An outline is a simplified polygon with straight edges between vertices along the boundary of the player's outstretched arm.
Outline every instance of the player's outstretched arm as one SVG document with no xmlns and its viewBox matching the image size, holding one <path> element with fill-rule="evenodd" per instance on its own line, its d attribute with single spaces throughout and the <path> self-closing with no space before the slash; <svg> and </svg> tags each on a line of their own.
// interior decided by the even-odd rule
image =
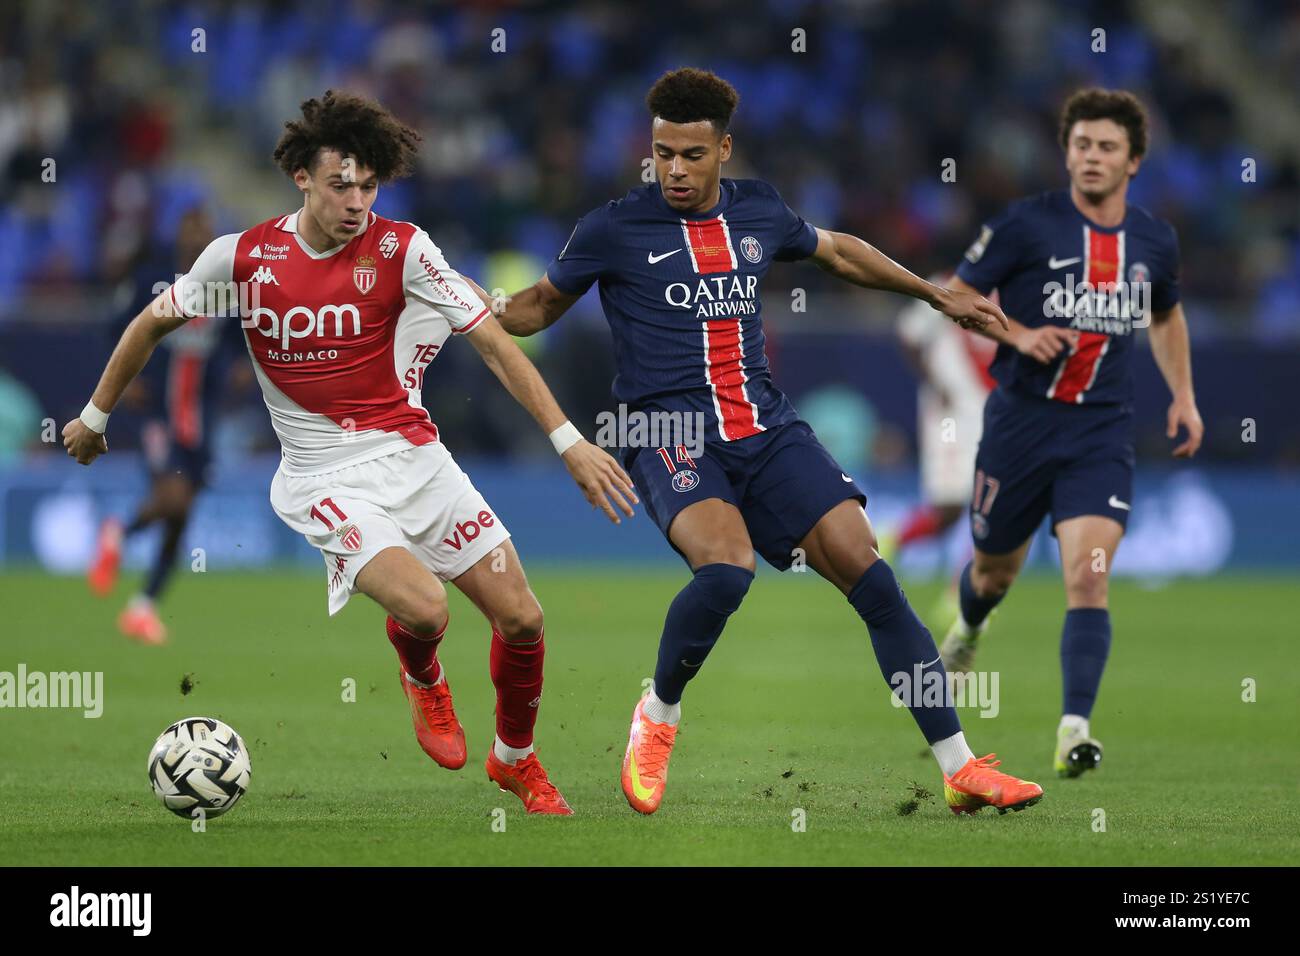
<svg viewBox="0 0 1300 956">
<path fill-rule="evenodd" d="M 471 281 L 476 294 L 488 305 L 504 330 L 515 336 L 530 336 L 554 324 L 580 297 L 565 294 L 556 288 L 544 274 L 535 284 L 510 296 L 492 296 Z"/>
<path fill-rule="evenodd" d="M 63 443 L 69 455 L 83 465 L 88 465 L 108 448 L 104 433 L 109 415 L 127 387 L 137 376 L 162 338 L 183 324 L 186 320 L 173 309 L 169 291 L 161 294 L 128 325 L 113 352 L 90 401 L 79 417 L 68 422 L 62 430 Z"/>
<path fill-rule="evenodd" d="M 551 439 L 573 478 L 593 507 L 600 507 L 615 524 L 622 523 L 614 506 L 630 517 L 634 514 L 631 505 L 638 502 L 631 480 L 615 460 L 601 449 L 587 442 L 566 418 L 536 368 L 494 318 L 488 316 L 466 335 L 489 367 L 511 394 L 534 418 Z"/>
<path fill-rule="evenodd" d="M 1078 339 L 1077 331 L 1059 326 L 1049 325 L 1031 328 L 1020 323 L 1013 318 L 1007 316 L 1007 328 L 992 324 L 976 331 L 984 336 L 1011 347 L 1043 364 L 1049 364 L 1058 357 L 1063 350 L 1073 347 Z M 979 291 L 955 275 L 949 281 L 950 289 L 979 296 Z"/>
<path fill-rule="evenodd" d="M 1172 401 L 1167 412 L 1167 438 L 1175 439 L 1181 426 L 1187 429 L 1188 437 L 1172 451 L 1173 456 L 1191 458 L 1201 445 L 1204 428 L 1196 403 L 1192 383 L 1189 331 L 1181 304 L 1176 304 L 1171 308 L 1161 312 L 1153 312 L 1149 332 L 1153 356 L 1172 394 Z"/>
<path fill-rule="evenodd" d="M 1008 320 L 998 306 L 977 293 L 956 291 L 938 286 L 917 276 L 860 238 L 850 235 L 817 228 L 818 243 L 811 259 L 821 268 L 840 278 L 863 287 L 905 294 L 926 302 L 964 328 L 981 330 L 994 324 L 1000 325 L 1004 330 L 1009 328 Z"/>
</svg>

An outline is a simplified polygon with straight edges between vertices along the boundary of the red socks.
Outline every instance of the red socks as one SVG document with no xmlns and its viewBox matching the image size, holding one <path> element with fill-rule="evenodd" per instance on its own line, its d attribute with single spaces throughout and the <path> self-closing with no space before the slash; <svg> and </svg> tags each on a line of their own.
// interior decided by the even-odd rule
<svg viewBox="0 0 1300 956">
<path fill-rule="evenodd" d="M 915 509 L 908 517 L 898 535 L 897 543 L 900 548 L 914 541 L 921 540 L 932 536 L 938 532 L 940 523 L 938 511 L 933 507 L 924 505 Z"/>
<path fill-rule="evenodd" d="M 390 615 L 387 619 L 387 635 L 397 652 L 400 661 L 407 675 L 416 681 L 425 684 L 437 683 L 440 673 L 440 667 L 437 660 L 437 648 L 446 630 L 446 626 L 435 635 L 427 636 L 417 635 L 409 630 Z"/>
<path fill-rule="evenodd" d="M 492 637 L 490 656 L 490 672 L 492 681 L 497 691 L 496 732 L 502 742 L 510 748 L 525 748 L 531 745 L 542 691 L 544 648 L 543 632 L 539 632 L 535 641 L 530 643 L 509 643 L 494 629 Z"/>
</svg>

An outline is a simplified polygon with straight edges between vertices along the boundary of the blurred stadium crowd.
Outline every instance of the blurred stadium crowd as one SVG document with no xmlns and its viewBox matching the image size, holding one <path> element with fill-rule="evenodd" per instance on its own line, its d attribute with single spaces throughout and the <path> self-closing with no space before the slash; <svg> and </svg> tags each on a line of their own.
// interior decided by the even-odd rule
<svg viewBox="0 0 1300 956">
<path fill-rule="evenodd" d="M 206 204 L 220 233 L 240 229 L 296 206 L 295 195 L 268 157 L 282 125 L 304 98 L 332 86 L 371 94 L 423 132 L 419 175 L 381 190 L 378 211 L 425 225 L 454 263 L 489 287 L 516 288 L 536 279 L 583 212 L 638 183 L 648 150 L 643 91 L 660 71 L 687 63 L 713 68 L 742 92 L 731 175 L 769 178 L 811 222 L 860 234 L 918 271 L 953 266 L 985 217 L 1012 198 L 1065 183 L 1054 121 L 1067 92 L 1090 83 L 1134 89 L 1152 113 L 1151 150 L 1129 196 L 1175 224 L 1182 238 L 1183 292 L 1197 347 L 1219 335 L 1293 346 L 1300 334 L 1300 6 L 1286 0 L 1164 3 L 1022 0 L 1003 3 L 871 0 L 659 3 L 644 5 L 464 3 L 421 6 L 384 0 L 295 0 L 279 3 L 46 0 L 2 7 L 0 27 L 0 163 L 8 189 L 0 215 L 0 332 L 16 323 L 113 324 L 135 298 L 142 267 L 171 278 L 177 227 L 187 209 Z M 575 371 L 571 399 L 608 405 L 602 323 L 591 299 L 547 362 Z M 837 328 L 889 323 L 899 303 L 860 296 L 823 299 L 798 322 Z M 767 301 L 797 284 L 813 295 L 843 292 L 813 268 L 775 270 Z M 956 183 L 940 181 L 945 158 L 956 159 Z M 791 51 L 795 29 L 805 30 L 806 53 Z M 1092 51 L 1102 28 L 1106 52 Z"/>
</svg>

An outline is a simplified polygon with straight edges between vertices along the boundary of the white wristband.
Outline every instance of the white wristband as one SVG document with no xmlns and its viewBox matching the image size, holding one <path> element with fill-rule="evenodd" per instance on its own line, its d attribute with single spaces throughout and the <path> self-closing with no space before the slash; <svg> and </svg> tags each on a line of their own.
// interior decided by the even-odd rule
<svg viewBox="0 0 1300 956">
<path fill-rule="evenodd" d="M 567 421 L 550 433 L 549 437 L 557 453 L 562 455 L 572 446 L 583 439 L 582 433 L 569 421 Z"/>
<path fill-rule="evenodd" d="M 93 401 L 88 401 L 78 417 L 86 427 L 95 432 L 101 434 L 105 432 L 109 417 L 109 413 L 105 413 L 95 406 Z"/>
</svg>

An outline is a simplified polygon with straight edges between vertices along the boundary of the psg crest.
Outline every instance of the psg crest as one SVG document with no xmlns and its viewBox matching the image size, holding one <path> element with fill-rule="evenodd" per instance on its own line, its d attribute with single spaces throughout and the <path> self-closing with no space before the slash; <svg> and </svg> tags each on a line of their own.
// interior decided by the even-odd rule
<svg viewBox="0 0 1300 956">
<path fill-rule="evenodd" d="M 754 263 L 758 263 L 762 257 L 762 250 L 761 245 L 755 237 L 751 236 L 745 236 L 740 243 L 742 253 L 749 262 Z"/>
<path fill-rule="evenodd" d="M 356 259 L 353 271 L 353 277 L 354 283 L 362 295 L 367 294 L 375 285 L 377 274 L 375 267 L 375 259 L 370 256 L 363 256 Z"/>
<path fill-rule="evenodd" d="M 672 476 L 672 484 L 675 491 L 682 493 L 692 490 L 698 483 L 699 479 L 697 473 L 692 470 L 687 469 L 675 472 Z"/>
<path fill-rule="evenodd" d="M 347 524 L 339 529 L 336 533 L 339 536 L 340 542 L 347 550 L 355 552 L 360 551 L 362 544 L 362 535 L 360 529 L 354 524 Z"/>
</svg>

